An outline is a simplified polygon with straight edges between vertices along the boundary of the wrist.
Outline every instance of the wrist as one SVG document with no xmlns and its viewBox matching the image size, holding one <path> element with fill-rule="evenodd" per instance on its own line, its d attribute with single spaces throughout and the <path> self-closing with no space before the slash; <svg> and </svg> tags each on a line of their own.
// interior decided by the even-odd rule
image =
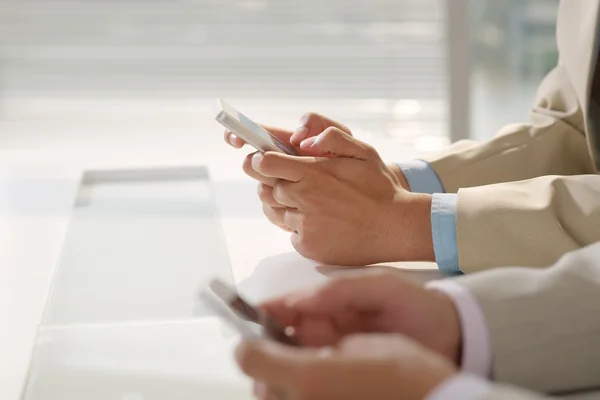
<svg viewBox="0 0 600 400">
<path fill-rule="evenodd" d="M 436 298 L 438 312 L 437 313 L 439 324 L 436 335 L 438 339 L 438 343 L 433 344 L 437 351 L 451 361 L 455 366 L 460 367 L 462 362 L 462 330 L 459 313 L 452 298 L 445 293 L 434 288 L 430 288 L 429 290 Z"/>
<path fill-rule="evenodd" d="M 396 261 L 427 261 L 431 262 L 435 261 L 435 255 L 432 235 L 431 218 L 432 195 L 419 193 L 413 193 L 402 191 L 397 197 L 395 204 L 395 218 L 394 218 L 396 230 L 395 237 L 395 248 L 397 248 L 399 253 Z"/>
</svg>

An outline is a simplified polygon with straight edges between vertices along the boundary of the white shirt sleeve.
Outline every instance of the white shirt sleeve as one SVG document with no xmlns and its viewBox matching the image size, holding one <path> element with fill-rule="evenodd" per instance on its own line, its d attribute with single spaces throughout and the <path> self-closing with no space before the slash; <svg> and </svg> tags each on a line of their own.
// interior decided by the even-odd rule
<svg viewBox="0 0 600 400">
<path fill-rule="evenodd" d="M 444 293 L 450 297 L 454 303 L 458 312 L 460 320 L 462 332 L 462 349 L 461 368 L 464 372 L 477 375 L 486 378 L 490 378 L 492 371 L 492 355 L 489 331 L 485 317 L 477 301 L 471 293 L 465 288 L 459 284 L 451 280 L 442 280 L 428 283 L 427 287 Z"/>
<path fill-rule="evenodd" d="M 454 400 L 458 399 L 463 400 L 474 400 L 482 397 L 492 390 L 489 382 L 478 376 L 462 373 L 441 383 L 429 393 L 425 400 Z"/>
</svg>

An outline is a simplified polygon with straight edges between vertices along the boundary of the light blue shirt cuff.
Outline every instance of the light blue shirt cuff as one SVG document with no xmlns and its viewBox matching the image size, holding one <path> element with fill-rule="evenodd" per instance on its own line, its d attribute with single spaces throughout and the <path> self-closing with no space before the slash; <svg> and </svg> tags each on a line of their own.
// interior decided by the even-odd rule
<svg viewBox="0 0 600 400">
<path fill-rule="evenodd" d="M 437 193 L 432 195 L 431 221 L 435 258 L 441 272 L 447 275 L 453 275 L 462 274 L 459 266 L 457 240 L 456 225 L 456 208 L 457 194 L 451 194 Z"/>
<path fill-rule="evenodd" d="M 422 160 L 416 160 L 404 163 L 397 163 L 398 166 L 402 171 L 410 187 L 411 192 L 432 194 L 437 193 L 444 193 L 445 191 L 441 181 L 431 166 L 426 162 Z"/>
</svg>

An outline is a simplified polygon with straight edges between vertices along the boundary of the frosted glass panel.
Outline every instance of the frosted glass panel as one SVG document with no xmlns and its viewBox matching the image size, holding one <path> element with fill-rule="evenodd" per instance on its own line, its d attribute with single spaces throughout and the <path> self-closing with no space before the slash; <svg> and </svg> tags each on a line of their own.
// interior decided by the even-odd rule
<svg viewBox="0 0 600 400">
<path fill-rule="evenodd" d="M 236 339 L 225 332 L 219 320 L 207 317 L 200 320 L 182 323 L 127 324 L 41 328 L 38 334 L 35 350 L 22 400 L 183 400 L 216 399 L 245 400 L 251 398 L 250 382 L 241 375 L 233 360 L 233 350 Z"/>
<path fill-rule="evenodd" d="M 184 169 L 101 172 L 89 173 L 84 176 L 72 215 L 43 320 L 43 325 L 53 325 L 125 321 L 183 319 L 204 313 L 194 301 L 200 285 L 216 274 L 232 282 L 232 274 L 218 217 L 212 197 L 207 171 L 203 168 Z"/>
</svg>

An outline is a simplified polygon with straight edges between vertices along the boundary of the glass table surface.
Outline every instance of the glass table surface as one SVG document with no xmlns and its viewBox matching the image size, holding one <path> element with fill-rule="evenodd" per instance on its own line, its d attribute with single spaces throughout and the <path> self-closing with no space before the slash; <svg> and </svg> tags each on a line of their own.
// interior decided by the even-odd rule
<svg viewBox="0 0 600 400">
<path fill-rule="evenodd" d="M 36 336 L 27 379 L 22 394 L 22 400 L 72 400 L 85 398 L 89 400 L 220 399 L 248 399 L 251 392 L 248 380 L 242 377 L 233 361 L 234 334 L 197 299 L 200 287 L 215 275 L 233 283 L 233 276 L 208 173 L 204 167 L 150 170 L 90 171 L 83 174 L 60 256 L 47 297 L 45 310 Z"/>
<path fill-rule="evenodd" d="M 22 400 L 177 400 L 219 399 L 244 400 L 251 398 L 251 383 L 243 377 L 234 364 L 232 352 L 236 340 L 216 317 L 206 317 L 195 321 L 178 322 L 88 325 L 41 328 L 38 333 L 29 372 L 28 380 L 22 396 Z"/>
<path fill-rule="evenodd" d="M 86 172 L 83 176 L 49 294 L 42 322 L 42 326 L 109 322 L 186 319 L 204 312 L 195 300 L 200 286 L 215 275 L 232 282 L 233 276 L 207 170 L 202 167 L 194 168 L 142 170 L 104 171 Z"/>
</svg>

